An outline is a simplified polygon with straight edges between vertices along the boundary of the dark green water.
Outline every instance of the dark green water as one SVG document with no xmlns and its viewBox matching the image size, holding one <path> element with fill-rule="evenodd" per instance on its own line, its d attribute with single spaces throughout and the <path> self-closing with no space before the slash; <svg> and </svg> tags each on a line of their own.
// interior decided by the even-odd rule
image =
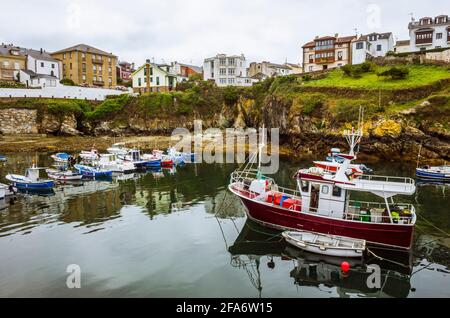
<svg viewBox="0 0 450 318">
<path fill-rule="evenodd" d="M 381 251 L 376 255 L 388 257 L 390 261 L 380 261 L 370 255 L 364 262 L 351 263 L 352 269 L 346 277 L 339 270 L 340 259 L 329 259 L 299 252 L 280 242 L 277 233 L 247 221 L 240 202 L 227 191 L 228 176 L 235 166 L 198 164 L 178 168 L 176 172 L 167 171 L 135 175 L 133 179 L 108 182 L 90 181 L 82 184 L 59 186 L 52 196 L 21 196 L 12 204 L 4 203 L 0 212 L 0 297 L 9 297 L 215 297 L 450 297 L 450 240 L 443 232 L 450 233 L 450 186 L 420 186 L 415 196 L 402 200 L 415 203 L 419 215 L 414 248 L 410 254 Z M 8 172 L 22 173 L 35 157 L 31 155 L 8 155 L 9 161 L 0 168 L 1 182 Z M 371 165 L 380 174 L 412 176 L 415 168 L 387 162 Z M 306 166 L 309 162 L 289 162 L 284 160 L 276 180 L 286 185 L 292 185 L 291 177 L 298 167 Z M 381 289 L 367 288 L 366 264 L 377 264 L 381 266 Z M 70 289 L 65 285 L 68 274 L 65 270 L 70 263 L 81 267 L 81 289 Z M 47 154 L 38 155 L 38 165 L 50 165 Z"/>
</svg>

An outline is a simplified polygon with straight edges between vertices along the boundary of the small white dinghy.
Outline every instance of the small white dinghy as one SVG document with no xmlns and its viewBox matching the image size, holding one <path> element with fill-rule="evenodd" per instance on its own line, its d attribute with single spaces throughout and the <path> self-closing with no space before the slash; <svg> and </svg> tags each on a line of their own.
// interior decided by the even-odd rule
<svg viewBox="0 0 450 318">
<path fill-rule="evenodd" d="M 309 252 L 332 256 L 347 257 L 362 257 L 364 251 L 366 247 L 366 240 L 356 239 L 347 237 L 323 234 L 316 233 L 298 230 L 299 231 L 286 231 L 281 234 L 287 242 L 298 248 Z"/>
</svg>

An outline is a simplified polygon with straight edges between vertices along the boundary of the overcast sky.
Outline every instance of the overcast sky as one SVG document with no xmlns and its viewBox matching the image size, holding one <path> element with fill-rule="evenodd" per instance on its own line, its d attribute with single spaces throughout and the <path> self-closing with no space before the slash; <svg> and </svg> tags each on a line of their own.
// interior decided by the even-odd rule
<svg viewBox="0 0 450 318">
<path fill-rule="evenodd" d="M 277 0 L 70 0 L 22 0 L 18 1 L 1 1 L 0 41 L 25 47 L 55 51 L 80 43 L 84 43 L 115 54 L 119 59 L 142 64 L 146 58 L 154 58 L 156 62 L 177 61 L 201 65 L 204 58 L 220 53 L 233 54 L 245 54 L 248 62 L 265 60 L 281 63 L 285 61 L 300 63 L 301 46 L 318 35 L 354 35 L 356 28 L 358 33 L 381 32 L 392 31 L 396 39 L 409 39 L 407 26 L 412 14 L 416 18 L 450 13 L 448 0 Z"/>
</svg>

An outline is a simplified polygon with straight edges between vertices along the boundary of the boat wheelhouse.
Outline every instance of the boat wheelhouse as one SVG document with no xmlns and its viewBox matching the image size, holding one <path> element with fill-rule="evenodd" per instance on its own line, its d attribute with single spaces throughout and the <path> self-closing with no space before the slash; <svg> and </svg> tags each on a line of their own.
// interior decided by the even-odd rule
<svg viewBox="0 0 450 318">
<path fill-rule="evenodd" d="M 125 143 L 116 143 L 107 149 L 107 150 L 109 153 L 119 155 L 126 155 L 129 149 L 126 146 L 125 148 Z"/>
</svg>

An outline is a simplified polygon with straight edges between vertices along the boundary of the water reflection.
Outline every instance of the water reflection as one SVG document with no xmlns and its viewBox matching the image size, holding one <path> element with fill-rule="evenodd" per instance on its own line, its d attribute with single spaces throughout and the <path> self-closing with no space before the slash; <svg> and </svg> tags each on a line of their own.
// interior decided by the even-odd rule
<svg viewBox="0 0 450 318">
<path fill-rule="evenodd" d="M 292 263 L 292 269 L 284 274 L 292 278 L 293 283 L 298 286 L 298 296 L 310 297 L 311 292 L 304 288 L 313 287 L 332 297 L 398 297 L 402 298 L 410 296 L 412 291 L 411 277 L 419 271 L 425 270 L 437 273 L 450 273 L 448 269 L 448 250 L 439 245 L 436 240 L 435 248 L 431 251 L 422 249 L 425 245 L 429 249 L 429 239 L 423 237 L 418 241 L 414 250 L 409 252 L 371 248 L 370 253 L 366 253 L 362 259 L 347 259 L 314 254 L 299 250 L 285 243 L 279 236 L 279 232 L 270 230 L 251 221 L 247 220 L 235 241 L 228 249 L 231 256 L 231 265 L 246 272 L 259 297 L 264 296 L 263 287 L 262 267 L 273 268 L 287 262 Z M 381 268 L 381 288 L 370 288 L 367 282 L 372 271 L 367 268 L 374 264 Z M 432 263 L 430 260 L 433 253 L 439 255 L 445 254 L 446 259 L 443 263 Z M 343 261 L 349 262 L 352 270 L 346 275 L 341 271 L 340 266 Z M 433 262 L 441 262 L 444 260 L 435 258 Z M 448 294 L 448 290 L 443 286 L 443 290 Z"/>
</svg>

